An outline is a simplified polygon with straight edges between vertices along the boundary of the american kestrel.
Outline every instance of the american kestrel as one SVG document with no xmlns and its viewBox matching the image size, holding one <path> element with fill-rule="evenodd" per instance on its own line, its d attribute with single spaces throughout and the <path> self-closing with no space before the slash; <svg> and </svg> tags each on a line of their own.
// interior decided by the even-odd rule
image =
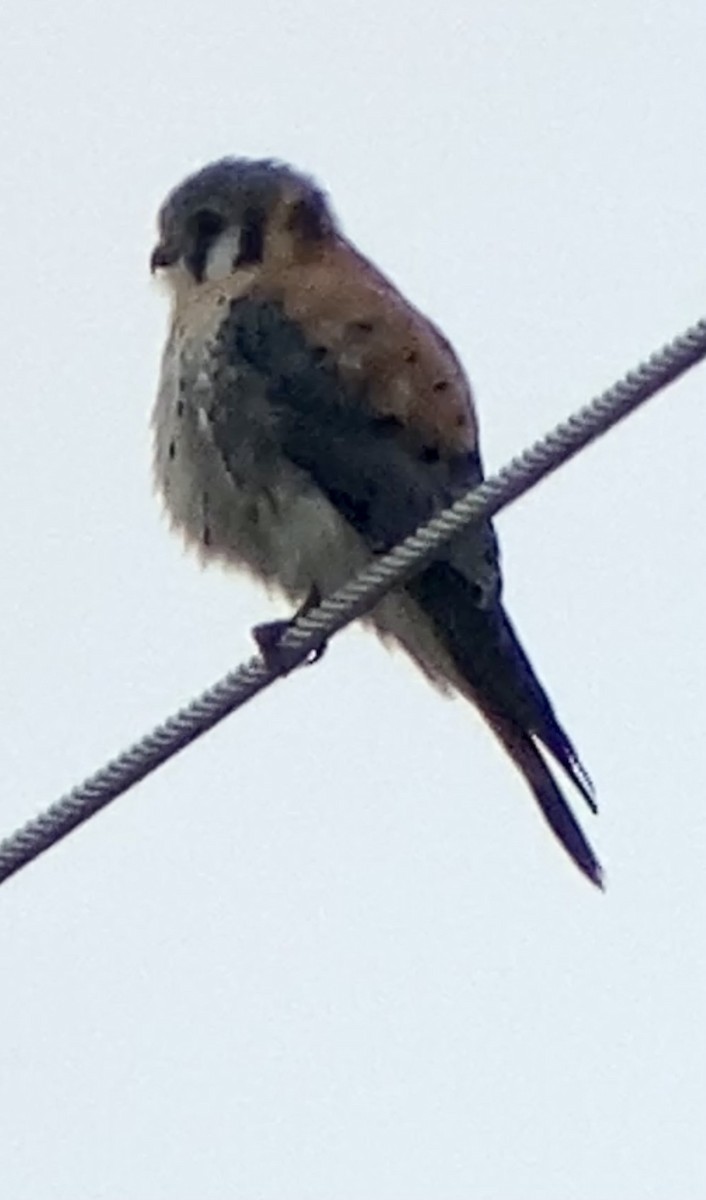
<svg viewBox="0 0 706 1200">
<path fill-rule="evenodd" d="M 169 194 L 159 213 L 159 239 L 150 261 L 171 287 L 172 314 L 154 415 L 156 478 L 172 522 L 205 559 L 221 559 L 247 570 L 294 601 L 326 595 L 483 479 L 476 417 L 469 382 L 450 344 L 343 235 L 326 197 L 310 178 L 273 160 L 223 159 L 193 174 Z M 580 869 L 599 886 L 602 869 L 546 764 L 548 752 L 595 811 L 592 785 L 504 611 L 498 545 L 491 522 L 469 527 L 415 577 L 381 601 L 367 619 L 383 638 L 395 638 L 441 691 L 456 690 L 476 705 L 525 778 L 549 825 Z"/>
</svg>

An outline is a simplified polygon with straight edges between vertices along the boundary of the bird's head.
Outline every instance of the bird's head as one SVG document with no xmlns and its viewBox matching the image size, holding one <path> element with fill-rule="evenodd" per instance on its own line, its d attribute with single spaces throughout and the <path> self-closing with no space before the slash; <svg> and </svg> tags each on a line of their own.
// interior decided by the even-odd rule
<svg viewBox="0 0 706 1200">
<path fill-rule="evenodd" d="M 168 195 L 158 214 L 158 241 L 150 260 L 151 272 L 162 271 L 176 287 L 178 277 L 192 285 L 221 280 L 243 268 L 255 268 L 271 255 L 294 257 L 313 254 L 336 233 L 335 221 L 324 195 L 309 178 L 276 161 L 227 158 L 211 164 L 187 178 Z"/>
</svg>

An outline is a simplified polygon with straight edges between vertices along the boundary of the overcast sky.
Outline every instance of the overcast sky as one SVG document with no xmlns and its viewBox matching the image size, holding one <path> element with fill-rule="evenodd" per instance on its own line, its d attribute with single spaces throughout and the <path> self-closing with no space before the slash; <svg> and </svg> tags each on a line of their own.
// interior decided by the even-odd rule
<svg viewBox="0 0 706 1200">
<path fill-rule="evenodd" d="M 0 1193 L 9 1200 L 507 1200 L 698 1200 L 706 1194 L 703 883 L 706 842 L 706 568 L 704 559 L 706 367 L 699 368 L 499 518 L 509 608 L 535 664 L 597 784 L 601 817 L 578 811 L 609 872 L 606 896 L 591 889 L 553 842 L 521 780 L 471 709 L 439 698 L 407 661 L 356 629 L 339 636 L 322 663 L 277 685 L 0 889 Z M 346 232 L 452 337 L 476 388 L 487 467 L 495 468 L 706 311 L 706 8 L 701 0 L 380 3 L 264 0 L 5 3 L 0 47 L 3 259 L 2 616 L 2 831 L 8 832 L 251 652 L 250 626 L 284 611 L 239 575 L 201 571 L 168 533 L 151 492 L 149 419 L 168 310 L 147 269 L 157 205 L 183 174 L 221 154 L 276 155 L 313 173 L 329 191 Z"/>
</svg>

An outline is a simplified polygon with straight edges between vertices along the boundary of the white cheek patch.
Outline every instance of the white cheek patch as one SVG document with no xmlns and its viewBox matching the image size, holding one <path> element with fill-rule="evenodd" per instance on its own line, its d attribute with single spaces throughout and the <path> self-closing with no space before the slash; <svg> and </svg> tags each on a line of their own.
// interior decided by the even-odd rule
<svg viewBox="0 0 706 1200">
<path fill-rule="evenodd" d="M 215 240 L 208 254 L 206 263 L 205 278 L 215 283 L 230 276 L 234 270 L 234 264 L 238 257 L 240 250 L 240 242 L 241 232 L 239 227 L 231 227 L 218 236 Z"/>
</svg>

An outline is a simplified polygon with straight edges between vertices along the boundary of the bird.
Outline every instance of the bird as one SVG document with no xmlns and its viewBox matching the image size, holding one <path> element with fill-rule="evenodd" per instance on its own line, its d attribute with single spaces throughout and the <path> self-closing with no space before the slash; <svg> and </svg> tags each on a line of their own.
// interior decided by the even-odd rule
<svg viewBox="0 0 706 1200">
<path fill-rule="evenodd" d="M 172 305 L 153 417 L 155 481 L 171 524 L 202 559 L 234 565 L 306 610 L 484 479 L 475 402 L 466 373 L 448 340 L 345 235 L 326 193 L 311 177 L 277 159 L 229 157 L 211 163 L 189 175 L 168 194 L 157 215 L 158 236 L 149 264 L 165 285 Z M 386 643 L 398 643 L 442 693 L 458 693 L 476 707 L 524 778 L 547 823 L 574 863 L 593 884 L 603 887 L 603 869 L 549 766 L 557 767 L 596 813 L 594 786 L 528 658 L 503 605 L 500 550 L 491 520 L 468 527 L 412 578 L 388 594 L 365 619 Z M 261 627 L 259 645 L 274 654 L 280 622 L 271 641 Z"/>
</svg>

